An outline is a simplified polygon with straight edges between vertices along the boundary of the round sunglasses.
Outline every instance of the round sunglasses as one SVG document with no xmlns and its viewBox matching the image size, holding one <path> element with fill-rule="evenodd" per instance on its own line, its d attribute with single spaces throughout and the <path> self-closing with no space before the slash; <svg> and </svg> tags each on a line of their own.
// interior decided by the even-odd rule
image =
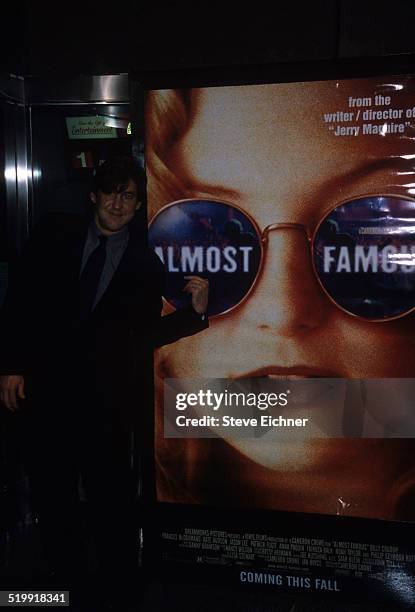
<svg viewBox="0 0 415 612">
<path fill-rule="evenodd" d="M 166 204 L 152 219 L 149 225 L 149 242 L 165 265 L 167 272 L 165 300 L 177 309 L 188 304 L 188 296 L 183 291 L 186 276 L 194 274 L 208 279 L 210 288 L 208 314 L 212 317 L 224 315 L 242 304 L 254 289 L 263 267 L 269 234 L 274 231 L 297 230 L 305 233 L 309 243 L 314 274 L 323 292 L 335 306 L 348 314 L 368 321 L 379 322 L 395 319 L 405 315 L 415 309 L 415 201 L 405 196 L 376 194 L 363 196 L 338 203 L 324 214 L 312 232 L 309 227 L 296 223 L 276 223 L 268 225 L 261 231 L 253 217 L 236 204 L 214 199 L 185 199 Z"/>
</svg>

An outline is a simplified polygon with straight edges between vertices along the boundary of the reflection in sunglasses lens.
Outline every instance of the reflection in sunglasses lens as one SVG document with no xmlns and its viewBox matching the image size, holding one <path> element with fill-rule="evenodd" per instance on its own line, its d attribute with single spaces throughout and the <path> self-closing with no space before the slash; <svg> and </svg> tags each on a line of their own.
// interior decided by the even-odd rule
<svg viewBox="0 0 415 612">
<path fill-rule="evenodd" d="M 178 309 L 189 304 L 189 297 L 182 290 L 186 283 L 185 276 L 194 274 L 208 279 L 210 285 L 208 315 L 215 315 L 223 313 L 234 307 L 246 297 L 253 285 L 259 269 L 261 257 L 261 240 L 254 223 L 239 209 L 229 204 L 208 200 L 189 200 L 171 204 L 160 211 L 151 222 L 149 229 L 149 242 L 163 262 L 167 271 L 166 280 L 165 299 Z"/>
<path fill-rule="evenodd" d="M 321 284 L 332 300 L 348 312 L 366 319 L 381 320 L 400 316 L 415 307 L 415 202 L 402 198 L 390 196 L 374 196 L 355 200 L 342 204 L 329 213 L 318 227 L 313 243 L 314 263 Z"/>
</svg>

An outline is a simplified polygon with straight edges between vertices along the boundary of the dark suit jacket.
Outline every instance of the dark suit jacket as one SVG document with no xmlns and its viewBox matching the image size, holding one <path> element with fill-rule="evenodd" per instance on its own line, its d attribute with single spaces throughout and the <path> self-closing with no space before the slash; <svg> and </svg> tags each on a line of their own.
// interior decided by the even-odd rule
<svg viewBox="0 0 415 612">
<path fill-rule="evenodd" d="M 190 307 L 161 318 L 164 269 L 160 259 L 151 251 L 130 237 L 129 243 L 109 286 L 87 321 L 81 321 L 79 315 L 79 272 L 89 221 L 72 215 L 53 215 L 45 219 L 29 240 L 16 270 L 10 280 L 8 293 L 2 315 L 2 339 L 0 351 L 0 374 L 23 374 L 28 382 L 28 393 L 45 401 L 48 396 L 55 404 L 64 401 L 75 403 L 86 394 L 101 401 L 128 424 L 136 424 L 143 404 L 148 404 L 152 395 L 152 349 L 200 331 L 209 325 Z"/>
</svg>

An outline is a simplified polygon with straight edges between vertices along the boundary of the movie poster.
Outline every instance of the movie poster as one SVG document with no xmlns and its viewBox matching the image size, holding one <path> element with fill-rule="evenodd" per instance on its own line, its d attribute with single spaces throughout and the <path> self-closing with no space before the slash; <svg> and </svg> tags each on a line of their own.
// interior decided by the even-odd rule
<svg viewBox="0 0 415 612">
<path fill-rule="evenodd" d="M 408 546 L 401 547 L 390 531 L 387 542 L 373 532 L 366 542 L 360 526 L 404 524 L 415 520 L 414 362 L 413 341 L 415 294 L 415 76 L 157 90 L 146 93 L 146 159 L 148 182 L 149 239 L 167 269 L 165 312 L 185 305 L 184 277 L 192 273 L 210 279 L 209 330 L 158 350 L 155 357 L 157 500 L 162 503 L 248 512 L 290 513 L 291 534 L 279 532 L 278 527 L 241 533 L 198 524 L 194 549 L 185 533 L 166 530 L 165 543 L 175 559 L 202 561 L 210 556 L 212 565 L 242 563 L 246 583 L 254 580 L 251 568 L 265 568 L 288 589 L 292 574 L 299 589 L 318 589 L 314 580 L 332 580 L 329 590 L 337 591 L 341 580 L 372 578 L 373 585 L 386 584 L 391 574 L 413 576 L 414 556 Z M 281 403 L 272 413 L 287 418 L 306 414 L 312 427 L 307 435 L 281 436 L 281 428 L 272 419 L 261 434 L 242 435 L 205 421 L 207 435 L 165 435 L 165 381 L 207 381 L 246 386 L 246 393 L 288 389 L 302 401 Z M 301 516 L 326 517 L 333 530 L 326 538 L 303 532 Z M 314 554 L 319 573 L 315 579 L 310 556 L 303 562 L 300 553 Z M 215 414 L 193 404 L 192 416 Z M 342 544 L 337 535 L 344 525 L 349 535 Z M 360 531 L 352 536 L 350 524 Z"/>
</svg>

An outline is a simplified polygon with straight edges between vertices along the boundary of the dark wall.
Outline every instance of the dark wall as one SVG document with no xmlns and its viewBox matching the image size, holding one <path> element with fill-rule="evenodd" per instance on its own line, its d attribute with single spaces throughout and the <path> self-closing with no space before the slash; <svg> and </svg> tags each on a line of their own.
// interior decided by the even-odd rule
<svg viewBox="0 0 415 612">
<path fill-rule="evenodd" d="M 24 2 L 15 7 L 8 7 L 2 21 L 4 35 L 1 42 L 0 71 L 30 75 L 79 74 L 95 74 L 208 66 L 217 66 L 356 57 L 366 57 L 415 52 L 415 38 L 412 31 L 415 20 L 415 2 L 408 0 L 316 0 L 309 2 L 284 2 L 255 0 L 248 4 L 214 0 L 208 2 L 170 1 L 147 2 L 128 0 L 110 4 L 74 1 L 49 4 L 38 2 Z"/>
</svg>

